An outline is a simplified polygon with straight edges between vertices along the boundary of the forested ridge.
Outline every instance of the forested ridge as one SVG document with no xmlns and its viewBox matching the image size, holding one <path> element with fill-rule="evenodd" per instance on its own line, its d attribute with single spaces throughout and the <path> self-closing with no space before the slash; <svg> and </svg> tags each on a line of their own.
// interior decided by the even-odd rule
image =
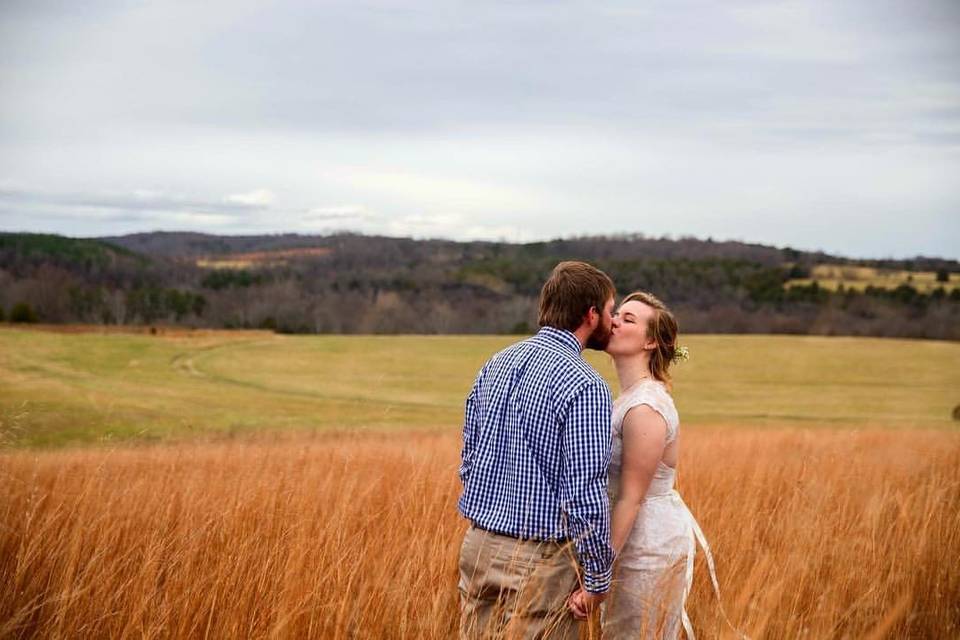
<svg viewBox="0 0 960 640">
<path fill-rule="evenodd" d="M 650 238 L 639 235 L 575 238 L 523 244 L 422 240 L 342 234 L 323 236 L 294 235 L 224 236 L 178 232 L 156 232 L 95 239 L 80 239 L 44 234 L 0 233 L 0 317 L 8 321 L 61 323 L 164 324 L 218 328 L 264 328 L 301 333 L 525 333 L 536 329 L 536 295 L 549 270 L 560 260 L 586 259 L 611 274 L 621 294 L 637 289 L 651 290 L 676 309 L 683 331 L 722 333 L 778 333 L 888 336 L 960 339 L 960 262 L 945 259 L 865 260 L 752 244 L 693 239 Z M 905 280 L 895 286 L 825 287 L 813 277 L 819 264 L 906 271 Z M 937 287 L 913 286 L 913 275 L 936 273 Z"/>
</svg>

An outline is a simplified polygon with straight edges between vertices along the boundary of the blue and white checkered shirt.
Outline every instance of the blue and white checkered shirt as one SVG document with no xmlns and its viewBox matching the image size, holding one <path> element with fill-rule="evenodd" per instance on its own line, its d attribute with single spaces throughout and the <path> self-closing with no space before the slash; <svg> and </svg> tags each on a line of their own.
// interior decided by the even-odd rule
<svg viewBox="0 0 960 640">
<path fill-rule="evenodd" d="M 584 586 L 589 592 L 602 593 L 609 589 L 614 552 L 611 545 L 607 471 L 611 453 L 611 393 L 601 376 L 582 359 L 580 343 L 571 332 L 546 326 L 534 336 L 509 347 L 492 357 L 480 372 L 466 402 L 460 477 L 464 488 L 458 504 L 460 513 L 480 528 L 518 538 L 540 540 L 573 540 L 584 572 Z"/>
</svg>

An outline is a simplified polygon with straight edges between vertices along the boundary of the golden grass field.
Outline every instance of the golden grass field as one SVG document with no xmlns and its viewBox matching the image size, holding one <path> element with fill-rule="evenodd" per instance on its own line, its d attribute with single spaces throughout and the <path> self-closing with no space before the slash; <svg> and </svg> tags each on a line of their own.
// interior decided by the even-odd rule
<svg viewBox="0 0 960 640">
<path fill-rule="evenodd" d="M 510 337 L 290 337 L 261 333 L 173 332 L 163 336 L 0 329 L 0 407 L 5 444 L 0 453 L 0 638 L 224 637 L 239 638 L 450 638 L 457 626 L 456 558 L 464 523 L 456 514 L 460 406 L 477 367 Z M 689 336 L 692 359 L 677 370 L 676 398 L 684 426 L 678 488 L 707 534 L 717 559 L 724 604 L 733 622 L 753 638 L 960 638 L 960 434 L 948 416 L 960 399 L 960 346 L 956 343 L 755 336 Z M 734 637 L 720 619 L 701 555 L 689 608 L 699 638 Z M 612 372 L 603 355 L 589 357 L 608 378 Z"/>
<path fill-rule="evenodd" d="M 194 264 L 198 267 L 212 269 L 245 269 L 257 266 L 278 266 L 285 265 L 290 259 L 313 258 L 327 255 L 331 253 L 333 249 L 320 247 L 306 247 L 308 248 L 285 249 L 266 251 L 235 253 L 197 259 Z"/>
<path fill-rule="evenodd" d="M 452 432 L 411 434 L 295 435 L 289 438 L 126 448 L 6 453 L 2 458 L 5 487 L 0 512 L 4 526 L 0 541 L 0 638 L 202 638 L 451 638 L 457 625 L 456 557 L 464 522 L 455 514 L 457 438 Z M 685 434 L 679 488 L 708 536 L 716 556 L 724 601 L 732 621 L 752 638 L 956 638 L 960 632 L 960 446 L 955 435 L 940 431 L 747 430 L 706 428 Z M 699 638 L 727 637 L 701 561 L 689 608 Z"/>
<path fill-rule="evenodd" d="M 941 286 L 948 292 L 960 287 L 960 275 L 949 273 L 947 282 L 938 282 L 934 271 L 911 271 L 847 265 L 834 265 L 822 264 L 813 267 L 809 278 L 791 279 L 786 286 L 806 286 L 815 281 L 821 286 L 830 290 L 837 290 L 841 284 L 846 289 L 864 290 L 868 286 L 889 289 L 894 289 L 901 285 L 909 285 L 924 293 L 929 293 Z"/>
</svg>

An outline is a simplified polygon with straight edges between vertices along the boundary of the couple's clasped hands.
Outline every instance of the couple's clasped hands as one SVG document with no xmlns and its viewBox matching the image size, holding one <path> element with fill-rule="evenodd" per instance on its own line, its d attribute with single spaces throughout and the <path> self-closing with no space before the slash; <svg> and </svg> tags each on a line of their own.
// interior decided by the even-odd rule
<svg viewBox="0 0 960 640">
<path fill-rule="evenodd" d="M 567 606 L 576 620 L 586 620 L 593 611 L 597 609 L 606 596 L 606 594 L 596 594 L 585 591 L 583 588 L 579 588 L 568 597 Z"/>
</svg>

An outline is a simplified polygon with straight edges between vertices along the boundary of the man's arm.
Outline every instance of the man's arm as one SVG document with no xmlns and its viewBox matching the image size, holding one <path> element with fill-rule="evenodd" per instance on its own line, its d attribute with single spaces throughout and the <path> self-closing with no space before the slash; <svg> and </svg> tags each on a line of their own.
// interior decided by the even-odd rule
<svg viewBox="0 0 960 640">
<path fill-rule="evenodd" d="M 479 417 L 478 404 L 478 397 L 479 389 L 484 373 L 483 368 L 478 375 L 472 388 L 466 399 L 463 432 L 463 444 L 461 454 L 461 464 L 459 470 L 460 482 L 465 483 L 470 474 L 475 446 L 476 436 L 479 427 L 478 422 Z"/>
<path fill-rule="evenodd" d="M 568 533 L 574 540 L 578 556 L 584 572 L 584 588 L 588 593 L 604 594 L 610 586 L 614 554 L 610 541 L 610 521 L 607 476 L 611 452 L 611 419 L 612 403 L 609 388 L 602 382 L 598 381 L 588 385 L 573 398 L 568 407 L 562 433 L 562 453 L 565 471 L 561 484 L 561 504 L 568 521 Z"/>
</svg>

